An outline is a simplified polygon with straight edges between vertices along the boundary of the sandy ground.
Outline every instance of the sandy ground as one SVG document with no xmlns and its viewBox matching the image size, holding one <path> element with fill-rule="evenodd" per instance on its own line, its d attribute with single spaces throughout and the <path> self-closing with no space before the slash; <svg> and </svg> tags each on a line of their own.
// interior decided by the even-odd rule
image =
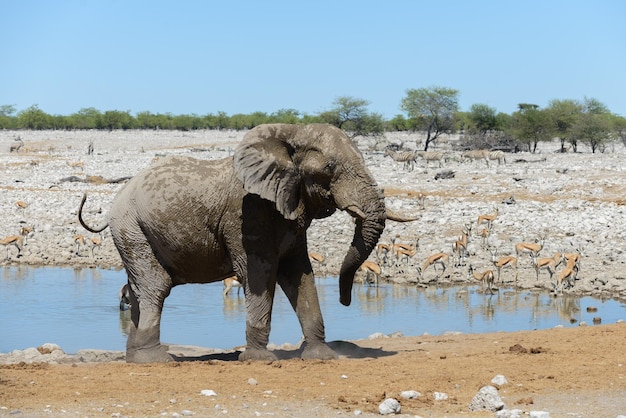
<svg viewBox="0 0 626 418">
<path fill-rule="evenodd" d="M 495 416 L 493 412 L 469 412 L 468 406 L 477 392 L 499 374 L 509 381 L 497 387 L 508 410 L 547 411 L 553 417 L 615 417 L 626 414 L 625 354 L 626 326 L 622 323 L 510 333 L 382 338 L 337 344 L 343 358 L 336 361 L 305 361 L 294 358 L 268 363 L 242 363 L 235 360 L 237 352 L 216 354 L 182 353 L 185 361 L 153 365 L 132 365 L 121 362 L 61 364 L 17 364 L 0 366 L 0 416 L 259 416 L 322 417 L 378 414 L 378 404 L 386 398 L 399 399 L 405 416 Z M 417 213 L 421 218 L 413 226 L 391 225 L 385 237 L 422 235 L 419 259 L 411 260 L 411 269 L 420 264 L 429 253 L 449 247 L 464 223 L 498 205 L 501 210 L 491 244 L 509 250 L 514 242 L 547 233 L 549 251 L 576 244 L 585 247 L 584 271 L 572 292 L 610 296 L 624 295 L 624 240 L 626 233 L 623 212 L 624 150 L 604 155 L 521 155 L 526 161 L 487 169 L 477 164 L 460 166 L 454 155 L 448 165 L 458 171 L 455 181 L 432 181 L 438 169 L 424 168 L 407 173 L 377 152 L 364 155 L 382 185 L 402 192 L 423 190 L 427 194 L 426 209 L 418 209 L 410 193 L 390 202 L 393 209 Z M 17 233 L 18 225 L 34 225 L 34 230 L 19 260 L 12 251 L 5 264 L 60 265 L 116 267 L 116 254 L 105 234 L 103 246 L 90 255 L 89 247 L 76 250 L 73 235 L 81 232 L 76 221 L 76 209 L 82 193 L 88 190 L 95 201 L 86 212 L 94 224 L 102 219 L 119 185 L 59 181 L 70 176 L 98 175 L 108 179 L 129 176 L 164 153 L 187 152 L 215 157 L 229 155 L 241 133 L 224 133 L 208 145 L 208 134 L 154 133 L 89 133 L 86 138 L 79 133 L 23 133 L 27 149 L 19 155 L 7 153 L 13 134 L 1 134 L 3 170 L 0 209 L 6 221 L 0 228 L 4 235 Z M 312 249 L 339 249 L 324 268 L 332 272 L 351 236 L 351 226 L 342 229 L 346 221 L 334 216 L 312 228 Z M 545 271 L 538 282 L 528 260 L 522 260 L 519 288 L 552 289 Z M 489 253 L 474 239 L 471 260 L 480 269 L 490 265 Z M 450 284 L 467 280 L 467 266 L 453 269 L 438 281 Z M 314 238 L 324 236 L 330 224 L 335 239 L 322 245 Z M 84 156 L 90 134 L 95 140 L 96 155 Z M 417 399 L 403 399 L 399 393 L 412 390 L 422 393 Z M 512 207 L 499 203 L 514 192 L 518 203 Z M 17 199 L 29 203 L 26 209 L 14 206 Z M 202 390 L 214 390 L 215 396 L 202 396 Z M 415 273 L 402 279 L 415 284 Z M 71 165 L 75 162 L 84 162 L 85 168 Z M 448 399 L 435 400 L 443 392 Z M 397 277 L 392 271 L 385 278 Z M 290 358 L 298 353 L 283 353 Z"/>
<path fill-rule="evenodd" d="M 349 354 L 336 361 L 305 361 L 298 359 L 279 360 L 272 363 L 240 363 L 232 353 L 205 357 L 198 361 L 147 365 L 136 365 L 117 362 L 70 365 L 20 364 L 0 367 L 0 416 L 170 416 L 189 414 L 196 416 L 243 416 L 309 417 L 354 416 L 360 410 L 363 416 L 378 415 L 378 406 L 386 397 L 400 400 L 402 416 L 442 417 L 471 416 L 496 416 L 493 412 L 469 412 L 468 406 L 480 388 L 490 383 L 495 376 L 503 375 L 508 382 L 496 387 L 508 410 L 547 411 L 551 417 L 613 417 L 626 414 L 626 372 L 624 350 L 626 339 L 626 324 L 609 325 L 478 335 L 451 335 L 393 338 L 357 341 L 358 349 L 344 342 L 344 350 Z M 415 399 L 402 399 L 400 393 L 412 389 L 422 395 Z M 446 393 L 446 400 L 435 400 L 435 393 Z M 213 390 L 216 396 L 202 396 L 202 390 Z"/>
</svg>

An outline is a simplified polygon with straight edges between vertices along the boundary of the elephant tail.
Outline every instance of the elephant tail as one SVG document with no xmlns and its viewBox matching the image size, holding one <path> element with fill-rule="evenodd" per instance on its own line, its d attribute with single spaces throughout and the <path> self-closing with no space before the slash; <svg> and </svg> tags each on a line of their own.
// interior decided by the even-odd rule
<svg viewBox="0 0 626 418">
<path fill-rule="evenodd" d="M 87 225 L 83 219 L 82 216 L 82 212 L 87 196 L 86 192 L 85 194 L 84 192 L 79 208 L 78 213 L 78 218 L 80 223 L 84 228 L 90 232 L 95 233 L 99 233 L 101 232 L 109 226 L 107 222 L 104 226 L 103 226 L 99 228 L 93 228 Z"/>
</svg>

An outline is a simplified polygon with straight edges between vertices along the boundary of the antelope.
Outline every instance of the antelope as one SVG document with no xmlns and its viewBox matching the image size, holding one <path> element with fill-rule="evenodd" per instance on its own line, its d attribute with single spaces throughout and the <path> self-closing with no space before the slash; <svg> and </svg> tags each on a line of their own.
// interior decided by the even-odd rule
<svg viewBox="0 0 626 418">
<path fill-rule="evenodd" d="M 572 287 L 576 279 L 579 269 L 577 262 L 573 259 L 569 259 L 567 263 L 565 268 L 557 274 L 557 279 L 555 285 L 555 293 L 557 293 L 560 286 L 561 288 L 561 293 L 563 290 L 564 282 L 567 281 L 569 286 L 567 287 Z"/>
<path fill-rule="evenodd" d="M 493 250 L 495 251 L 490 251 L 492 255 L 492 262 L 494 266 L 497 270 L 497 278 L 498 282 L 502 283 L 501 278 L 501 269 L 508 267 L 515 271 L 515 282 L 517 282 L 518 274 L 517 265 L 518 259 L 513 256 L 504 256 L 497 259 L 497 249 Z"/>
<path fill-rule="evenodd" d="M 574 253 L 564 253 L 563 255 L 563 259 L 567 260 L 568 262 L 573 259 L 575 263 L 579 271 L 580 269 L 581 260 L 582 256 L 582 252 L 580 248 L 577 248 Z"/>
<path fill-rule="evenodd" d="M 488 244 L 488 240 L 490 233 L 490 229 L 488 228 L 482 228 L 479 234 L 479 236 L 482 240 L 482 247 L 483 249 L 487 248 Z"/>
<path fill-rule="evenodd" d="M 416 238 L 414 242 L 412 241 L 408 243 L 395 243 L 395 238 L 392 245 L 392 252 L 396 259 L 396 267 L 400 261 L 406 259 L 407 265 L 410 258 L 416 254 L 419 249 L 419 238 Z"/>
<path fill-rule="evenodd" d="M 24 143 L 20 136 L 16 137 L 18 138 L 14 138 L 15 143 L 13 143 L 10 147 L 10 153 L 15 152 L 19 152 L 19 151 L 24 145 Z"/>
<path fill-rule="evenodd" d="M 414 153 L 418 156 L 419 156 L 425 160 L 427 168 L 428 166 L 430 161 L 433 161 L 438 162 L 440 168 L 444 166 L 443 165 L 444 153 L 436 151 L 417 151 Z"/>
<path fill-rule="evenodd" d="M 85 247 L 86 243 L 84 235 L 79 234 L 75 234 L 73 237 L 73 240 L 76 246 L 76 250 L 74 254 L 79 255 L 80 249 L 81 246 Z"/>
<path fill-rule="evenodd" d="M 9 260 L 9 252 L 11 246 L 15 246 L 18 251 L 17 258 L 21 257 L 21 253 L 24 241 L 23 236 L 19 235 L 13 235 L 0 239 L 0 244 L 5 246 L 7 250 L 7 254 L 5 260 Z"/>
<path fill-rule="evenodd" d="M 534 243 L 529 243 L 523 242 L 515 244 L 515 250 L 518 257 L 522 254 L 527 253 L 535 253 L 538 255 L 543 248 L 545 237 L 542 237 Z"/>
<path fill-rule="evenodd" d="M 321 267 L 325 262 L 325 256 L 322 254 L 314 252 L 308 252 L 309 258 L 312 262 L 315 261 L 318 265 L 321 269 Z"/>
<path fill-rule="evenodd" d="M 392 252 L 393 246 L 393 240 L 391 244 L 383 243 L 378 243 L 376 249 L 376 255 L 378 260 L 381 261 L 383 265 L 384 265 L 388 264 L 389 260 L 389 253 Z"/>
<path fill-rule="evenodd" d="M 381 273 L 381 267 L 375 262 L 367 260 L 360 266 L 360 270 L 366 274 L 364 281 L 367 284 L 371 284 L 370 275 L 374 274 L 374 286 L 378 286 L 379 277 Z"/>
<path fill-rule="evenodd" d="M 556 271 L 556 264 L 555 259 L 551 257 L 547 257 L 539 258 L 537 257 L 538 253 L 531 253 L 531 258 L 533 266 L 536 272 L 536 280 L 539 281 L 539 271 L 544 269 L 549 271 L 550 277 L 550 281 Z"/>
<path fill-rule="evenodd" d="M 411 172 L 414 168 L 414 165 L 416 161 L 416 156 L 414 152 L 409 151 L 397 152 L 390 149 L 386 149 L 384 155 L 385 156 L 389 156 L 396 162 L 403 162 L 403 169 L 407 169 Z"/>
<path fill-rule="evenodd" d="M 81 171 L 84 171 L 84 163 L 80 161 L 76 161 L 78 162 L 67 162 L 68 166 L 72 168 L 80 168 Z"/>
<path fill-rule="evenodd" d="M 224 286 L 223 295 L 225 297 L 227 296 L 232 287 L 237 287 L 237 295 L 239 295 L 242 287 L 242 285 L 239 281 L 236 276 L 232 276 L 222 280 Z"/>
<path fill-rule="evenodd" d="M 125 311 L 129 309 L 131 305 L 130 300 L 130 288 L 127 282 L 120 289 L 118 293 L 118 297 L 120 301 L 119 304 L 119 310 L 121 311 Z"/>
<path fill-rule="evenodd" d="M 421 267 L 419 265 L 417 268 L 418 276 L 419 280 L 422 280 L 422 274 L 428 267 L 432 265 L 436 273 L 435 264 L 440 264 L 442 267 L 442 272 L 437 276 L 439 277 L 445 273 L 446 268 L 449 258 L 448 254 L 444 253 L 436 253 L 427 258 Z"/>
<path fill-rule="evenodd" d="M 94 251 L 96 247 L 99 248 L 101 247 L 102 243 L 102 239 L 97 237 L 92 237 L 87 240 L 88 243 L 91 247 L 91 252 L 92 258 L 95 258 Z"/>
<path fill-rule="evenodd" d="M 452 244 L 453 253 L 457 255 L 458 263 L 455 263 L 455 266 L 459 266 L 462 265 L 462 259 L 467 253 L 467 244 L 470 230 L 466 225 L 462 231 L 462 235 Z"/>
<path fill-rule="evenodd" d="M 422 191 L 418 191 L 420 192 L 417 192 L 416 197 L 417 203 L 419 208 L 423 210 L 424 208 L 425 210 L 425 195 Z"/>
<path fill-rule="evenodd" d="M 491 231 L 492 223 L 497 217 L 498 215 L 498 208 L 494 206 L 494 212 L 491 214 L 482 214 L 478 216 L 477 220 L 477 224 L 479 227 L 482 223 L 486 222 L 487 224 L 487 228 Z"/>
<path fill-rule="evenodd" d="M 484 291 L 488 290 L 490 294 L 494 294 L 493 288 L 494 280 L 494 275 L 493 271 L 489 269 L 481 273 L 475 272 L 472 265 L 470 263 L 468 270 L 468 279 L 475 279 L 482 282 Z"/>
</svg>

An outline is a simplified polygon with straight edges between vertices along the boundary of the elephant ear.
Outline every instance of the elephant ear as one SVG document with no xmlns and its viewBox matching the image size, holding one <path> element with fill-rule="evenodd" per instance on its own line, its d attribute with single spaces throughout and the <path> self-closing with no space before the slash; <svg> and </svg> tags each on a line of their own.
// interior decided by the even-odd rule
<svg viewBox="0 0 626 418">
<path fill-rule="evenodd" d="M 247 133 L 237 147 L 234 154 L 234 169 L 237 176 L 243 184 L 244 189 L 248 192 L 275 203 L 277 209 L 286 219 L 295 220 L 299 214 L 298 210 L 300 199 L 300 174 L 292 159 L 295 149 L 291 141 L 299 129 L 294 125 L 280 124 L 269 124 L 267 125 L 259 125 Z"/>
</svg>

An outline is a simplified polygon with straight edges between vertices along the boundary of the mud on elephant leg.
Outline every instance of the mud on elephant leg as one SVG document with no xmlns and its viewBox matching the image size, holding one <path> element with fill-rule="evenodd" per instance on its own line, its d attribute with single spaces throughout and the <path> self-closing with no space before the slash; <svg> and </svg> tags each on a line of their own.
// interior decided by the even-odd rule
<svg viewBox="0 0 626 418">
<path fill-rule="evenodd" d="M 281 269 L 282 273 L 278 277 L 278 283 L 286 295 L 298 317 L 304 336 L 303 350 L 301 355 L 302 359 L 335 359 L 339 356 L 325 343 L 325 329 L 312 269 L 306 251 L 298 258 L 293 256 Z M 303 272 L 302 266 L 306 267 Z"/>
<path fill-rule="evenodd" d="M 170 291 L 169 287 L 164 286 L 157 290 L 151 295 L 138 298 L 134 290 L 137 287 L 133 284 L 139 279 L 129 274 L 129 293 L 131 316 L 131 327 L 126 348 L 126 361 L 130 363 L 141 363 L 164 362 L 172 361 L 174 359 L 167 352 L 168 346 L 160 344 L 160 324 L 164 300 L 169 295 Z M 169 283 L 169 278 L 162 283 Z M 167 273 L 161 271 L 162 276 Z"/>
<path fill-rule="evenodd" d="M 265 360 L 270 361 L 277 360 L 277 356 L 266 348 L 269 341 L 270 326 L 274 293 L 274 285 L 268 289 L 250 291 L 248 282 L 246 286 L 246 349 L 239 356 L 239 361 L 252 360 Z"/>
</svg>

